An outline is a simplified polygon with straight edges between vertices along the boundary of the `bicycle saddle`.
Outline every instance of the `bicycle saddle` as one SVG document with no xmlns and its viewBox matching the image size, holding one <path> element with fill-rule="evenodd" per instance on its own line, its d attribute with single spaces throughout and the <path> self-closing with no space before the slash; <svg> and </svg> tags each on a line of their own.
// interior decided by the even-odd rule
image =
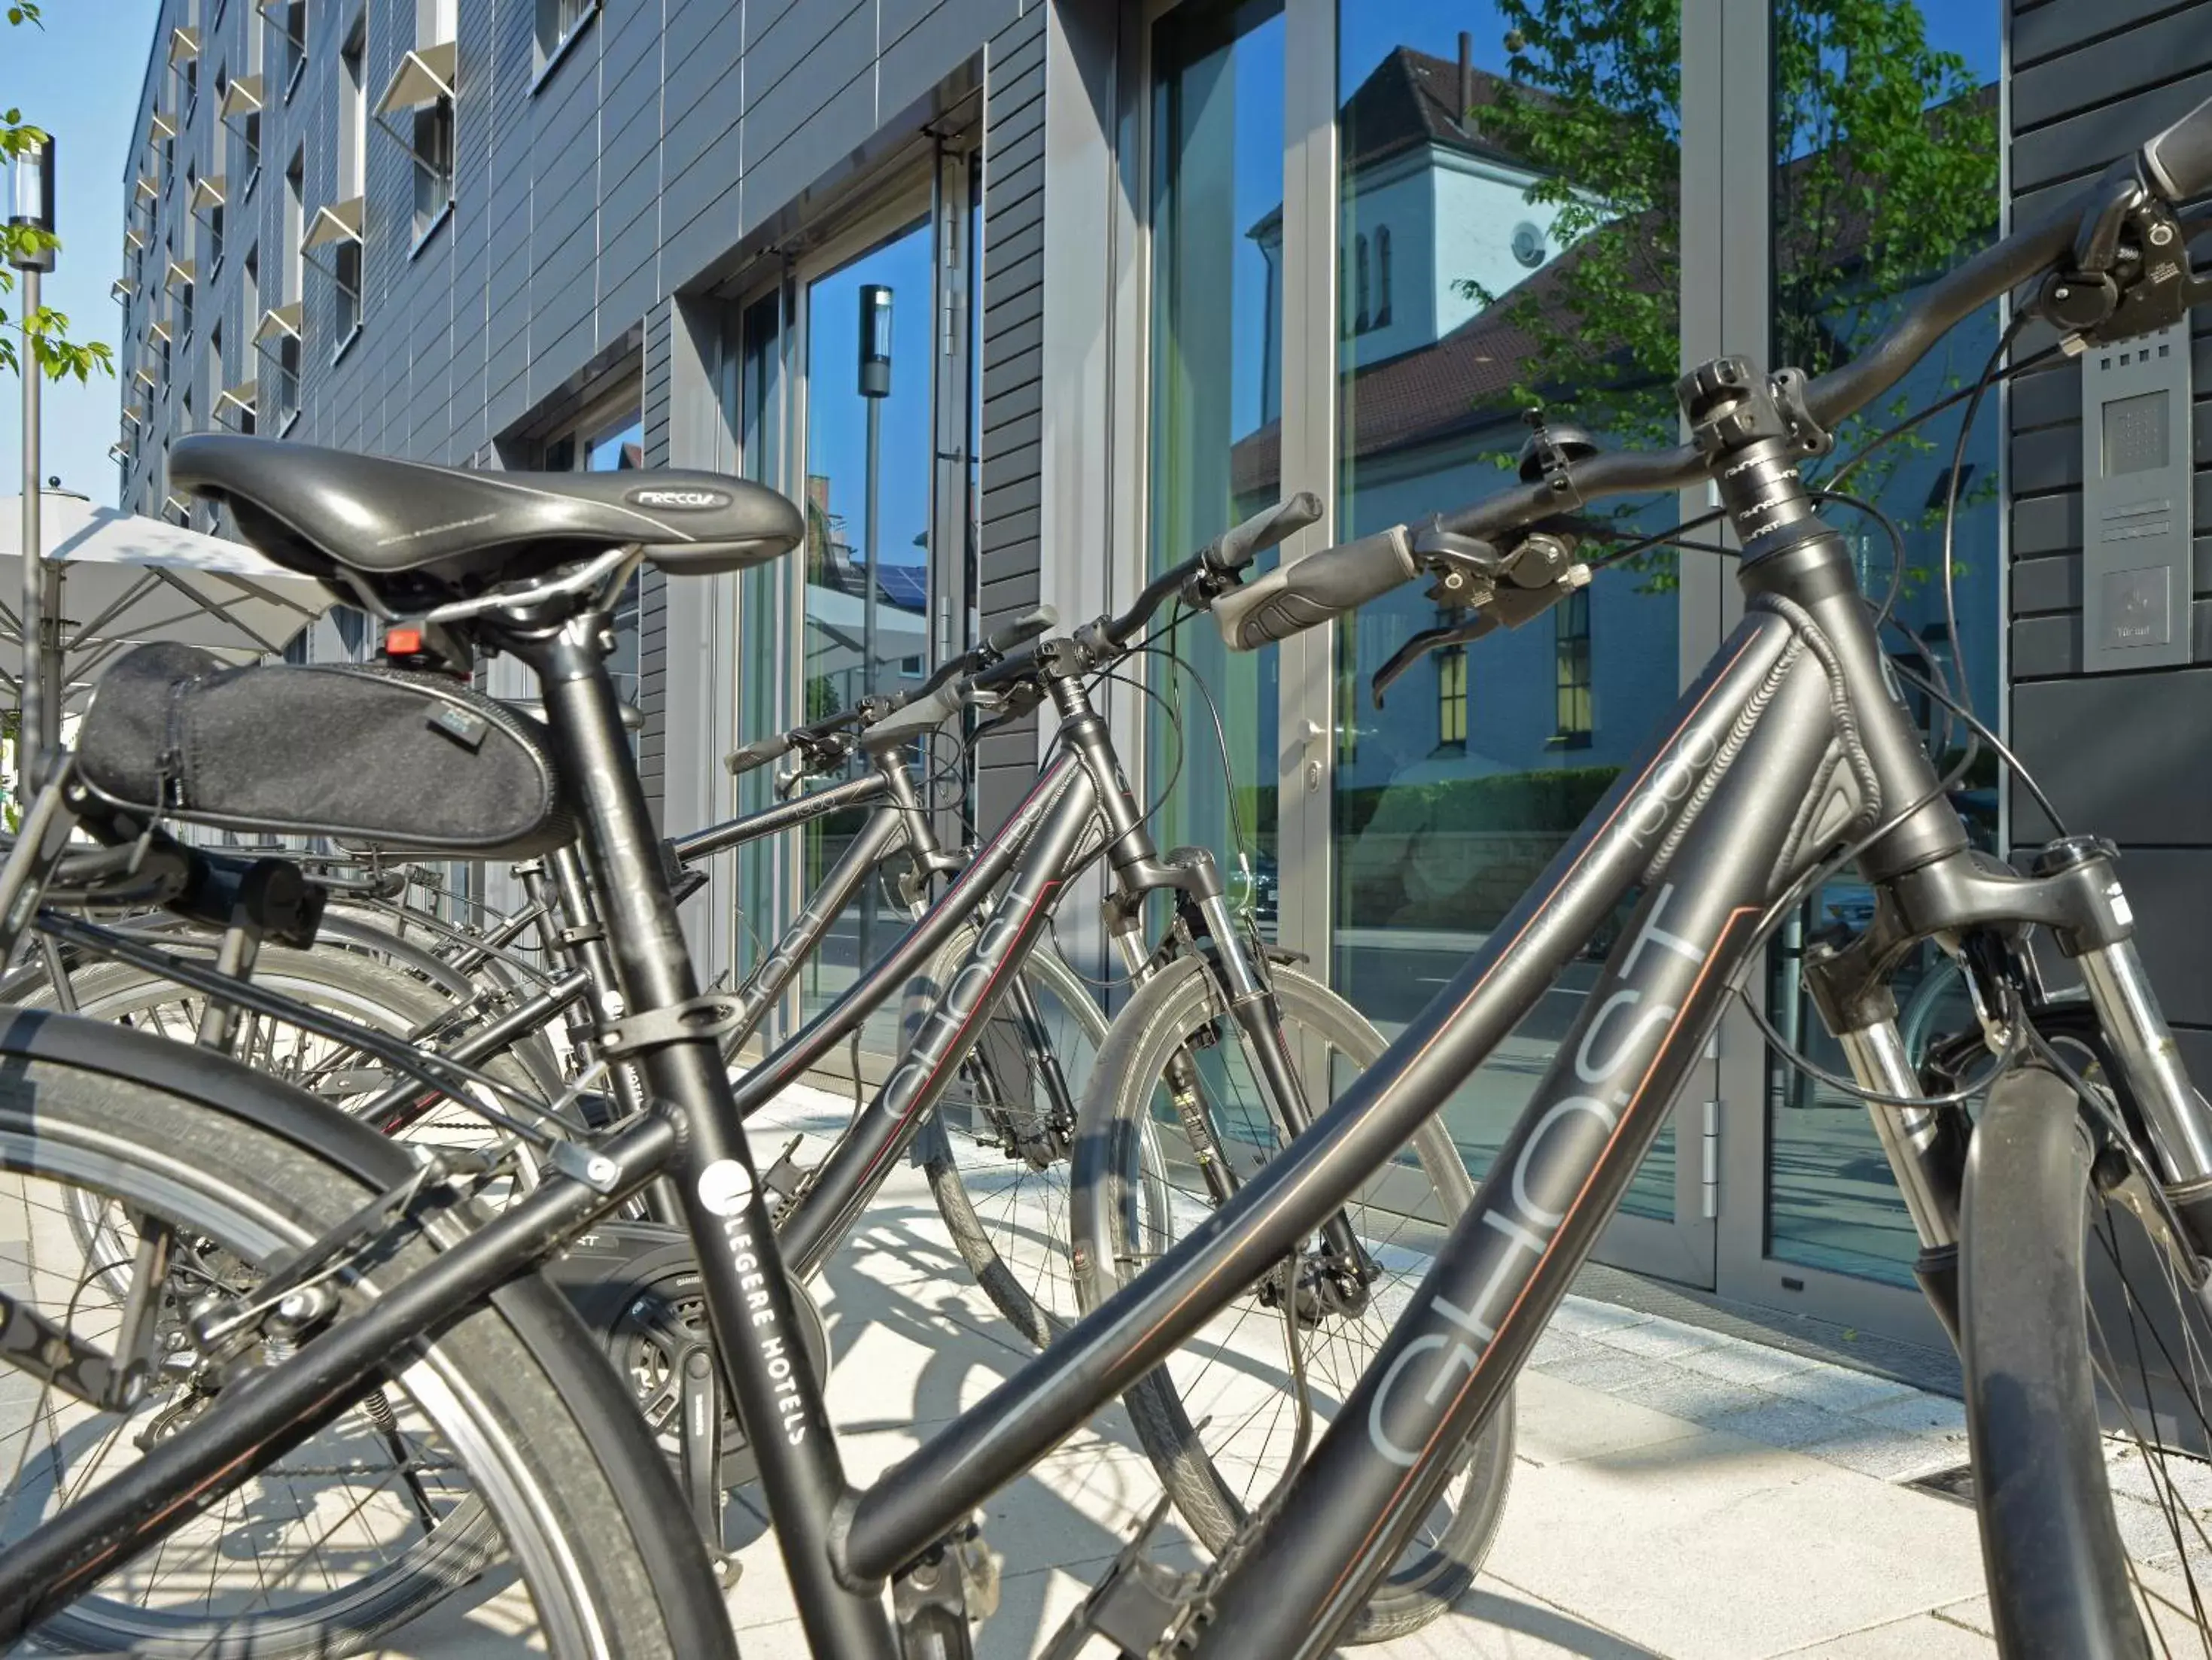
<svg viewBox="0 0 2212 1660">
<path fill-rule="evenodd" d="M 800 512 L 778 493 L 757 484 L 698 470 L 534 473 L 467 470 L 228 433 L 198 433 L 177 440 L 167 463 L 173 485 L 230 506 L 240 536 L 278 564 L 329 582 L 343 570 L 392 597 L 423 602 L 475 594 L 504 581 L 530 578 L 618 545 L 641 543 L 653 563 L 672 575 L 707 575 L 750 567 L 788 552 L 805 535 Z"/>
</svg>

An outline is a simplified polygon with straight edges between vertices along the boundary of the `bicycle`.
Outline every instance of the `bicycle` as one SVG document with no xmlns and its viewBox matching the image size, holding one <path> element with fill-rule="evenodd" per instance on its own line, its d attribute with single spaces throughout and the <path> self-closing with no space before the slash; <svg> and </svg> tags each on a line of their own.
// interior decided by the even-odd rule
<svg viewBox="0 0 2212 1660">
<path fill-rule="evenodd" d="M 1683 378 L 1694 443 L 1663 454 L 1570 454 L 1538 435 L 1523 483 L 1412 534 L 1403 527 L 1299 560 L 1237 591 L 1202 561 L 1171 574 L 1246 648 L 1342 613 L 1426 570 L 1488 624 L 1565 595 L 1587 577 L 1562 518 L 1592 499 L 1713 482 L 1739 537 L 1747 615 L 1660 733 L 1453 984 L 1285 1151 L 1012 1378 L 864 1491 L 847 1485 L 813 1370 L 792 1346 L 796 1304 L 687 966 L 597 648 L 598 614 L 639 553 L 636 540 L 529 589 L 526 609 L 455 591 L 457 577 L 533 575 L 492 540 L 367 560 L 314 511 L 307 483 L 374 513 L 395 464 L 332 457 L 265 463 L 233 438 L 186 439 L 172 457 L 180 479 L 221 490 L 295 567 L 412 580 L 540 669 L 560 753 L 574 764 L 594 856 L 645 881 L 605 884 L 636 1054 L 660 1109 L 593 1143 L 592 1161 L 433 1249 L 441 1217 L 394 1230 L 391 1217 L 444 1191 L 346 1142 L 331 1116 L 264 1083 L 250 1098 L 356 1209 L 331 1209 L 408 1259 L 373 1295 L 307 1308 L 296 1352 L 18 1542 L 0 1564 L 0 1640 L 68 1605 L 113 1561 L 147 1550 L 412 1354 L 542 1421 L 562 1457 L 491 1436 L 469 1440 L 468 1469 L 503 1474 L 489 1496 L 559 1652 L 584 1651 L 590 1624 L 618 1651 L 730 1652 L 702 1556 L 665 1525 L 665 1477 L 620 1410 L 594 1409 L 591 1379 L 463 1351 L 536 1315 L 534 1263 L 661 1172 L 675 1178 L 700 1263 L 720 1359 L 758 1445 L 762 1485 L 809 1639 L 818 1653 L 890 1660 L 902 1639 L 960 1650 L 988 1582 L 971 1511 L 1303 1248 L 1425 1120 L 1632 888 L 1642 894 L 1561 1052 L 1377 1356 L 1305 1457 L 1211 1569 L 1164 1584 L 1133 1547 L 1067 1629 L 1075 1638 L 1146 1605 L 1152 1626 L 1115 1625 L 1125 1646 L 1243 1660 L 1319 1655 L 1351 1624 L 1486 1421 L 1634 1170 L 1765 930 L 1821 871 L 1853 857 L 1878 894 L 1871 927 L 1813 962 L 1821 1008 L 1884 1113 L 1885 1142 L 1924 1241 L 1923 1282 L 1959 1324 L 1999 1642 L 2009 1653 L 2145 1651 L 2102 1484 L 2070 1209 L 2054 1229 L 2005 1228 L 2006 1200 L 2027 1189 L 2086 1200 L 2100 1163 L 2163 1222 L 2182 1283 L 2203 1281 L 2195 1184 L 2212 1172 L 2212 1118 L 2186 1084 L 2141 969 L 2108 854 L 2087 839 L 2062 839 L 2024 876 L 1972 853 L 1905 710 L 1891 696 L 1845 543 L 1823 524 L 1795 467 L 1834 423 L 1890 386 L 1953 321 L 2027 281 L 2063 331 L 2094 342 L 2165 325 L 2197 300 L 2172 204 L 2212 188 L 2212 104 L 2160 134 L 2046 221 L 2016 233 L 1928 288 L 1862 359 L 1814 382 L 1723 359 Z M 1964 1139 L 1958 1100 L 1929 1094 L 1899 1059 L 1883 974 L 1905 941 L 1959 942 L 1985 999 L 1991 1138 Z M 2081 964 L 2129 1113 L 2027 1037 L 2021 936 L 2044 925 Z M 714 503 L 690 529 L 658 523 L 643 545 L 676 570 L 794 544 L 799 522 L 726 479 L 669 475 Z M 9 1133 L 103 1121 L 70 1087 L 85 1064 L 68 1021 L 15 1017 L 0 1043 L 57 1108 L 33 1127 L 5 1106 Z M 613 534 L 594 494 L 658 481 L 534 491 L 573 541 L 534 552 L 541 571 Z M 1077 1139 L 1136 1191 L 1143 1136 L 1099 1111 Z M 168 1113 L 246 1136 L 243 1118 L 155 1063 Z M 490 484 L 409 468 L 442 523 L 486 508 Z M 1112 1247 L 1103 1173 L 1084 1183 L 1083 1269 Z M 1016 815 L 1061 828 L 1051 790 L 1088 791 L 1089 773 L 1061 761 Z M 1014 881 L 993 927 L 1016 936 L 1035 927 L 1044 884 Z M 1157 581 L 1131 617 L 1076 635 L 1114 649 L 1166 597 Z M 360 1266 L 343 1242 L 297 1257 L 283 1275 Z M 2027 1246 L 2060 1279 L 2057 1294 L 2006 1267 Z"/>
</svg>

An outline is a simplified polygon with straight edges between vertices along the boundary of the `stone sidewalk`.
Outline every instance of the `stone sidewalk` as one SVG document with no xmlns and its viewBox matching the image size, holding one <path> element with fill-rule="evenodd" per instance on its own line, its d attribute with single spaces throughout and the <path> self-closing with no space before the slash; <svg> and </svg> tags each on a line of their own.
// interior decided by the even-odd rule
<svg viewBox="0 0 2212 1660">
<path fill-rule="evenodd" d="M 1350 1652 L 1389 1660 L 1530 1660 L 1536 1657 L 1699 1660 L 1799 1656 L 1838 1660 L 1950 1660 L 1994 1655 L 1972 1510 L 1942 1491 L 1942 1477 L 1967 1461 L 1962 1409 L 1948 1396 L 1705 1325 L 1579 1295 L 1565 1303 L 1517 1390 L 1518 1457 L 1504 1522 L 1480 1582 L 1456 1610 L 1413 1637 Z M 1029 1353 L 961 1269 L 918 1171 L 901 1170 L 817 1284 L 836 1356 L 829 1400 L 855 1480 L 867 1481 L 1020 1366 Z M 1100 1417 L 988 1507 L 986 1539 L 1005 1558 L 1004 1601 L 980 1642 L 986 1660 L 1023 1660 L 1041 1650 L 1160 1495 L 1158 1485 L 1118 1406 Z M 757 1513 L 737 1503 L 729 1519 L 744 1570 L 730 1602 L 747 1660 L 800 1660 L 807 1654 L 773 1543 Z M 411 1631 L 392 1652 L 425 1657 L 515 1652 L 495 1587 L 485 1585 L 465 1608 L 449 1605 Z M 2172 1535 L 2131 1457 L 2115 1454 L 2114 1482 L 2147 1586 L 2172 1596 Z M 2200 1515 L 2212 1515 L 2212 1473 L 2198 1465 L 2187 1497 Z M 762 1145 L 821 1120 L 797 1112 Z M 1170 1521 L 1166 1549 L 1188 1558 Z"/>
</svg>

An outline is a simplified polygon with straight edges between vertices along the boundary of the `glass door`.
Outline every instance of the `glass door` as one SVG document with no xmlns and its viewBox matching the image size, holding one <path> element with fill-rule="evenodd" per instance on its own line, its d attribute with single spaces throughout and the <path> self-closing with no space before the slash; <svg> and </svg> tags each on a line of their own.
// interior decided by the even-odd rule
<svg viewBox="0 0 2212 1660">
<path fill-rule="evenodd" d="M 1673 3 L 1601 9 L 1504 0 L 1480 8 L 1337 0 L 1336 536 L 1345 540 L 1450 510 L 1513 484 L 1531 409 L 1609 447 L 1675 442 L 1680 327 L 1680 22 Z M 1520 629 L 1401 657 L 1416 634 L 1463 621 L 1410 587 L 1365 609 L 1338 629 L 1329 763 L 1332 969 L 1335 986 L 1386 1033 L 1401 1030 L 1480 947 L 1607 788 L 1717 640 L 1719 616 L 1686 615 L 1676 555 L 1663 549 L 1601 573 L 1592 586 Z M 1680 1108 L 1645 1161 L 1599 1254 L 1687 1283 L 1711 1285 L 1715 1232 L 1703 1101 Z M 1612 942 L 1599 938 L 1446 1108 L 1449 1125 L 1470 1168 L 1480 1175 L 1578 1015 Z M 1672 496 L 1607 509 L 1613 535 L 1637 536 L 1674 522 Z"/>
<path fill-rule="evenodd" d="M 801 505 L 807 522 L 799 635 L 799 719 L 813 719 L 847 707 L 866 694 L 888 694 L 918 685 L 929 672 L 935 367 L 932 335 L 933 238 L 926 209 L 832 249 L 803 271 L 798 288 L 803 321 L 804 405 Z M 802 1018 L 811 1018 L 897 940 L 905 924 L 873 882 L 844 915 L 801 978 Z M 819 820 L 805 832 L 799 875 L 802 889 L 817 888 L 862 822 L 858 812 Z M 862 1039 L 871 1053 L 892 1053 L 899 1018 L 894 1007 L 872 1016 Z"/>
</svg>

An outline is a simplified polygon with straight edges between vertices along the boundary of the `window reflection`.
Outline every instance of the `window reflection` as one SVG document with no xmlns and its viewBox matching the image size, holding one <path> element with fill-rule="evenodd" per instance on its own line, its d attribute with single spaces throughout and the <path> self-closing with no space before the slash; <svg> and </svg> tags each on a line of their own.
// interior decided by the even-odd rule
<svg viewBox="0 0 2212 1660">
<path fill-rule="evenodd" d="M 1999 211 L 1996 122 L 2000 40 L 1996 8 L 1904 3 L 1849 9 L 1783 0 L 1774 7 L 1773 360 L 1817 374 L 1860 352 L 1921 288 L 1995 237 Z M 1876 597 L 1897 591 L 1883 645 L 1921 676 L 1954 682 L 1992 723 L 1997 711 L 2000 534 L 1996 399 L 1989 399 L 1966 440 L 1953 559 L 1954 615 L 1946 615 L 1941 524 L 1962 409 L 1937 415 L 1910 437 L 1860 457 L 1869 438 L 1979 377 L 1997 342 L 2000 323 L 1994 306 L 1960 324 L 1888 397 L 1844 426 L 1834 454 L 1803 469 L 1809 482 L 1844 482 L 1897 522 L 1905 539 L 1902 568 L 1877 526 L 1838 504 L 1826 514 L 1853 545 L 1861 585 Z M 1917 1242 L 1861 1104 L 1770 1060 L 1768 1249 L 1779 1258 L 1908 1286 Z M 1833 924 L 1863 924 L 1872 910 L 1871 891 L 1854 878 L 1827 883 L 1790 924 L 1773 957 L 1769 1003 L 1778 1026 L 1830 1071 L 1847 1070 L 1796 982 L 1807 936 Z M 1908 1027 L 1955 1031 L 1966 1011 L 1957 984 L 1927 950 L 1896 984 Z M 1982 846 L 1998 842 L 1995 756 L 1984 754 L 1952 797 Z M 1945 773 L 1963 757 L 1965 734 L 1935 698 L 1908 689 L 1908 701 Z"/>
<path fill-rule="evenodd" d="M 1678 369 L 1679 26 L 1674 0 L 1600 8 L 1537 0 L 1376 6 L 1343 0 L 1339 10 L 1340 268 L 1344 273 L 1338 536 L 1353 537 L 1461 506 L 1511 484 L 1531 405 L 1613 447 L 1675 438 L 1672 386 Z M 1370 692 L 1376 674 L 1419 631 L 1465 621 L 1411 586 L 1365 608 L 1340 627 L 1334 831 L 1336 985 L 1389 1033 L 1404 1024 L 1489 936 L 1674 700 L 1678 686 L 1676 575 L 1668 556 L 1610 571 L 1546 618 L 1421 657 L 1378 699 Z M 1601 940 L 1452 1101 L 1446 1118 L 1470 1165 L 1480 1169 L 1534 1086 L 1597 974 Z M 1639 1174 L 1627 1208 L 1650 1216 L 1673 1215 L 1671 1142 Z M 1673 500 L 1628 505 L 1620 522 L 1656 529 L 1671 521 Z"/>
</svg>

